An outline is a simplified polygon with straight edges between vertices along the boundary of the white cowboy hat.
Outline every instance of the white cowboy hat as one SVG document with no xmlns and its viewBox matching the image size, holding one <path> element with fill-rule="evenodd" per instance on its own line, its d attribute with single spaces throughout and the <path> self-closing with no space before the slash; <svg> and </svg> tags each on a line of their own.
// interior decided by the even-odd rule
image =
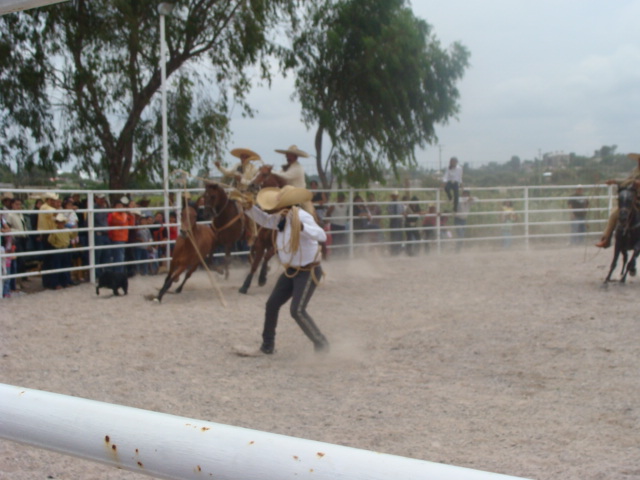
<svg viewBox="0 0 640 480">
<path fill-rule="evenodd" d="M 640 160 L 640 154 L 636 153 L 631 153 L 627 155 L 628 158 L 632 160 L 636 161 Z"/>
<path fill-rule="evenodd" d="M 292 145 L 292 146 L 285 150 L 281 149 L 276 149 L 275 152 L 285 154 L 291 154 L 295 155 L 299 157 L 308 158 L 309 154 L 299 149 L 296 145 Z"/>
<path fill-rule="evenodd" d="M 259 160 L 261 159 L 260 155 L 253 151 L 249 149 L 243 148 L 238 148 L 231 150 L 231 154 L 236 157 L 240 158 L 243 154 L 249 156 L 248 160 L 250 161 Z"/>
<path fill-rule="evenodd" d="M 58 222 L 65 222 L 65 224 L 68 220 L 67 216 L 61 213 L 58 213 L 55 218 L 55 221 Z"/>
<path fill-rule="evenodd" d="M 129 200 L 128 197 L 124 196 L 122 196 L 119 201 L 121 203 L 124 205 L 128 205 L 129 204 Z"/>
<path fill-rule="evenodd" d="M 58 194 L 53 192 L 47 192 L 42 195 L 42 198 L 47 199 L 49 199 L 58 200 L 59 198 Z"/>
<path fill-rule="evenodd" d="M 288 185 L 281 188 L 273 187 L 262 188 L 258 193 L 256 200 L 259 206 L 264 210 L 277 210 L 286 207 L 310 201 L 312 197 L 312 192 L 303 188 L 299 188 Z"/>
<path fill-rule="evenodd" d="M 3 192 L 1 196 L 1 198 L 2 200 L 9 199 L 11 200 L 15 198 L 14 197 L 13 193 L 9 192 Z"/>
</svg>

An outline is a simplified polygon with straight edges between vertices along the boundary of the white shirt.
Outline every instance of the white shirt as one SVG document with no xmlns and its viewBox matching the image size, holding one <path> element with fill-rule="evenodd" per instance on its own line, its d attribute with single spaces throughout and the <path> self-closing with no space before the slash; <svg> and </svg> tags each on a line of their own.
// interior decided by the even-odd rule
<svg viewBox="0 0 640 480">
<path fill-rule="evenodd" d="M 318 242 L 325 242 L 327 238 L 325 232 L 315 221 L 311 214 L 298 208 L 299 218 L 303 225 L 303 229 L 300 233 L 300 244 L 297 252 L 292 253 L 289 246 L 291 235 L 291 223 L 292 211 L 288 212 L 285 226 L 283 232 L 278 231 L 276 238 L 276 246 L 279 258 L 282 264 L 294 267 L 305 266 L 311 263 L 319 262 L 320 258 L 320 250 Z M 245 211 L 246 215 L 253 219 L 260 225 L 266 228 L 277 230 L 277 226 L 282 217 L 279 213 L 271 214 L 264 211 L 255 205 L 249 210 Z"/>
<path fill-rule="evenodd" d="M 299 188 L 306 188 L 306 183 L 304 170 L 301 164 L 297 160 L 289 165 L 286 171 L 282 171 L 274 172 L 274 174 L 284 179 L 287 184 Z"/>
<path fill-rule="evenodd" d="M 469 196 L 462 196 L 459 200 L 458 210 L 456 213 L 456 217 L 466 220 L 470 211 L 472 204 L 479 200 L 475 197 Z"/>
<path fill-rule="evenodd" d="M 443 183 L 449 182 L 453 182 L 462 183 L 463 170 L 461 166 L 458 164 L 455 168 L 451 169 L 452 168 L 447 168 L 442 178 Z"/>
</svg>

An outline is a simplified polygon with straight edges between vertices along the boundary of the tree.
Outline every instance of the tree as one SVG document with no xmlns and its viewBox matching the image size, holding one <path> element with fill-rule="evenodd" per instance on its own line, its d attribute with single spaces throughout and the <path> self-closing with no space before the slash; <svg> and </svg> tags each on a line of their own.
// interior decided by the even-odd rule
<svg viewBox="0 0 640 480">
<path fill-rule="evenodd" d="M 158 93 L 161 86 L 157 0 L 76 0 L 72 2 L 0 17 L 0 132 L 6 140 L 0 147 L 0 163 L 18 162 L 27 169 L 39 165 L 50 170 L 65 162 L 76 161 L 83 172 L 108 179 L 109 187 L 116 190 L 130 186 L 138 179 L 160 178 L 162 170 L 160 138 L 161 124 Z M 252 82 L 245 67 L 257 65 L 258 77 L 269 80 L 269 55 L 278 53 L 279 49 L 269 37 L 285 14 L 294 27 L 299 0 L 190 0 L 180 5 L 177 15 L 167 18 L 168 57 L 166 64 L 167 79 L 172 79 L 169 100 L 170 150 L 171 168 L 189 169 L 206 161 L 228 138 L 228 104 L 233 99 L 249 116 L 253 112 L 244 100 Z"/>
<path fill-rule="evenodd" d="M 438 123 L 445 123 L 458 111 L 456 82 L 461 78 L 468 62 L 469 53 L 460 43 L 454 43 L 449 50 L 443 49 L 426 22 L 415 17 L 405 0 L 324 0 L 311 9 L 301 32 L 293 41 L 293 52 L 287 63 L 296 71 L 296 94 L 302 105 L 302 118 L 307 127 L 316 127 L 315 144 L 317 167 L 324 188 L 329 186 L 328 169 L 339 179 L 355 186 L 363 185 L 372 180 L 382 181 L 386 165 L 397 175 L 397 166 L 415 164 L 414 150 L 436 140 L 434 126 Z M 330 138 L 331 149 L 325 162 L 322 151 L 324 134 Z"/>
</svg>

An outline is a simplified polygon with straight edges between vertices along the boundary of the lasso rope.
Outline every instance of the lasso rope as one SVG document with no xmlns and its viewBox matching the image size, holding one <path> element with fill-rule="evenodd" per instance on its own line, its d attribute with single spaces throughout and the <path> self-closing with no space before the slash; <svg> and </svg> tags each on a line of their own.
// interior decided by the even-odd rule
<svg viewBox="0 0 640 480">
<path fill-rule="evenodd" d="M 300 238 L 302 227 L 302 223 L 299 217 L 299 211 L 300 207 L 291 205 L 290 209 L 284 209 L 279 213 L 286 218 L 291 211 L 291 234 L 288 244 L 283 245 L 283 252 L 288 254 L 295 255 L 298 251 L 300 247 Z M 321 278 L 316 277 L 315 267 L 319 266 L 319 262 L 314 262 L 306 266 L 293 266 L 289 264 L 282 264 L 284 271 L 284 275 L 288 278 L 292 278 L 302 271 L 310 271 L 313 280 L 316 285 L 320 284 Z M 278 250 L 276 239 L 278 231 L 273 229 L 273 241 L 275 249 Z M 288 272 L 289 268 L 295 271 L 291 275 Z M 316 259 L 320 251 L 320 246 L 318 246 L 318 251 L 316 254 Z"/>
<path fill-rule="evenodd" d="M 187 235 L 193 246 L 199 258 L 200 262 L 206 271 L 212 286 L 216 292 L 222 304 L 226 309 L 227 303 L 221 290 L 217 282 L 211 272 L 197 245 L 190 220 L 187 227 Z M 183 171 L 178 171 L 182 173 L 181 179 L 175 179 L 178 182 L 182 181 L 184 193 L 187 193 L 186 187 L 187 181 L 186 181 L 188 174 Z M 187 196 L 183 194 L 183 199 Z"/>
</svg>

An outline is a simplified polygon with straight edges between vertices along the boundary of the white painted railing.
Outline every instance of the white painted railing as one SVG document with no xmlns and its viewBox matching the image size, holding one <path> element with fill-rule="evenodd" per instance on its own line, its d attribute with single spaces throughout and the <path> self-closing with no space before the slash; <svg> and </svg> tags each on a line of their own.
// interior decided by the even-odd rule
<svg viewBox="0 0 640 480">
<path fill-rule="evenodd" d="M 398 478 L 405 480 L 495 480 L 520 478 L 392 455 L 236 427 L 47 392 L 0 384 L 0 438 L 46 449 L 165 479 L 196 479 L 211 478 L 219 480 L 295 480 L 310 478 L 317 480 L 387 480 Z"/>
<path fill-rule="evenodd" d="M 399 217 L 402 227 L 390 228 L 390 221 L 394 217 L 387 212 L 391 206 L 390 193 L 396 189 L 384 188 L 369 189 L 375 194 L 377 204 L 382 210 L 374 219 L 380 224 L 379 228 L 358 228 L 353 213 L 353 202 L 358 191 L 352 189 L 344 190 L 349 208 L 347 217 L 334 216 L 333 220 L 346 220 L 347 231 L 329 234 L 333 243 L 329 248 L 330 253 L 342 253 L 350 256 L 367 251 L 372 246 L 394 252 L 440 251 L 444 248 L 458 248 L 471 245 L 517 245 L 529 247 L 531 243 L 540 241 L 579 242 L 589 240 L 595 243 L 615 202 L 613 189 L 604 185 L 584 185 L 584 196 L 590 202 L 584 227 L 587 231 L 578 236 L 572 235 L 573 224 L 569 202 L 577 186 L 532 186 L 489 188 L 470 188 L 471 195 L 478 198 L 469 212 L 465 227 L 459 227 L 450 211 L 451 205 L 438 188 L 398 189 L 400 196 L 418 197 L 418 200 L 403 200 L 404 205 L 416 204 L 421 212 L 417 227 L 407 228 Z M 89 270 L 91 282 L 95 281 L 96 264 L 95 253 L 100 250 L 109 250 L 114 247 L 95 245 L 95 233 L 105 234 L 108 228 L 95 228 L 93 221 L 96 210 L 94 204 L 95 191 L 78 191 L 88 199 L 86 208 L 77 210 L 78 215 L 87 215 L 86 228 L 75 231 L 86 232 L 87 244 L 81 248 L 68 249 L 73 253 L 86 252 L 86 265 L 56 271 Z M 507 200 L 512 201 L 518 220 L 510 226 L 509 232 L 505 232 L 501 217 L 502 203 Z M 162 191 L 141 190 L 121 192 L 101 191 L 108 194 L 151 197 L 160 198 Z M 428 206 L 436 207 L 437 223 L 427 228 L 423 223 Z M 23 252 L 14 255 L 27 260 L 53 254 L 52 250 Z M 0 283 L 4 279 L 36 275 L 41 272 L 27 272 L 7 275 L 0 274 Z M 46 190 L 12 190 L 15 194 L 23 197 L 44 192 Z M 119 265 L 136 265 L 141 261 L 126 261 L 122 263 L 107 262 L 106 269 Z M 162 204 L 151 207 L 154 212 L 163 212 L 168 219 L 168 212 Z M 150 244 L 169 251 L 169 240 Z M 327 208 L 336 203 L 336 191 L 327 192 L 330 198 Z M 169 192 L 178 202 L 184 190 L 174 189 Z M 38 231 L 32 224 L 32 230 L 26 233 L 33 237 L 50 232 Z M 192 200 L 202 194 L 202 189 L 190 189 Z M 124 247 L 129 251 L 142 244 L 128 242 Z M 15 254 L 0 254 L 0 262 Z M 24 214 L 37 214 L 36 210 L 24 210 Z M 58 190 L 61 197 L 71 192 Z M 178 225 L 165 222 L 166 227 Z M 0 232 L 0 240 L 7 234 Z M 235 252 L 236 256 L 247 252 Z M 156 263 L 150 259 L 144 263 Z M 178 205 L 170 210 L 177 211 Z M 130 227 L 132 231 L 140 227 Z M 342 237 L 342 242 L 334 241 Z"/>
</svg>

